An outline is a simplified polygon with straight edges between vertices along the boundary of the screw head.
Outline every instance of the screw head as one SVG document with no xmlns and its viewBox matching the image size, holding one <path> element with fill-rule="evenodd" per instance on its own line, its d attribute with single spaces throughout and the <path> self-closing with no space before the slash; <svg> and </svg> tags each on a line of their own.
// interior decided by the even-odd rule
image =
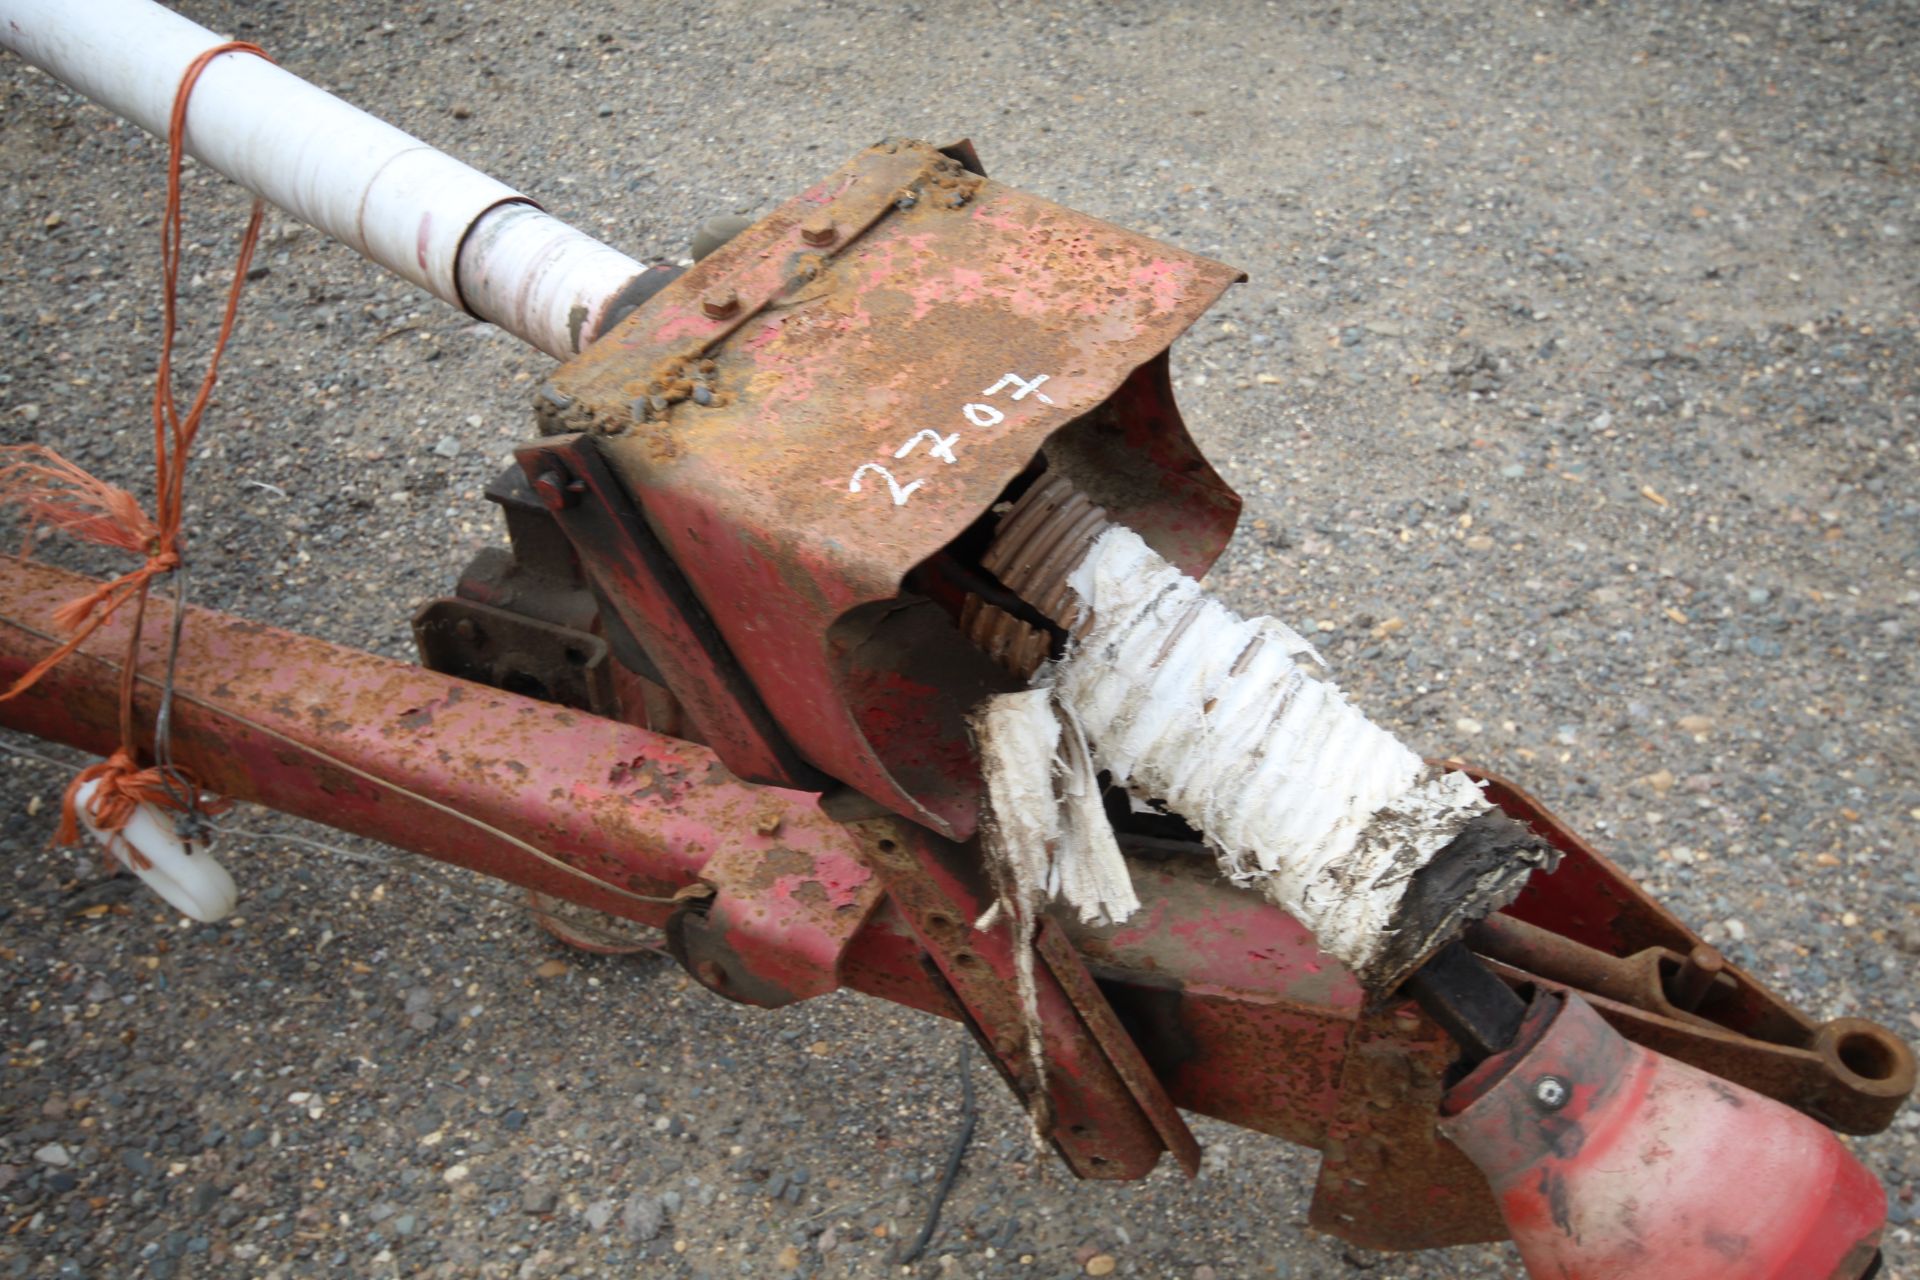
<svg viewBox="0 0 1920 1280">
<path fill-rule="evenodd" d="M 1552 1075 L 1546 1075 L 1536 1081 L 1533 1090 L 1534 1100 L 1540 1107 L 1548 1111 L 1556 1111 L 1564 1107 L 1571 1098 L 1571 1089 L 1564 1080 Z"/>
<path fill-rule="evenodd" d="M 713 291 L 704 296 L 701 302 L 702 311 L 707 317 L 717 320 L 728 318 L 737 312 L 740 304 L 737 294 L 731 289 L 721 288 Z"/>
<path fill-rule="evenodd" d="M 838 231 L 830 215 L 824 212 L 817 212 L 808 216 L 801 224 L 800 231 L 803 241 L 810 246 L 823 247 L 832 245 L 838 239 Z"/>
<path fill-rule="evenodd" d="M 557 468 L 550 468 L 541 472 L 534 480 L 532 486 L 542 502 L 549 510 L 557 511 L 575 505 L 579 496 L 578 487 Z"/>
</svg>

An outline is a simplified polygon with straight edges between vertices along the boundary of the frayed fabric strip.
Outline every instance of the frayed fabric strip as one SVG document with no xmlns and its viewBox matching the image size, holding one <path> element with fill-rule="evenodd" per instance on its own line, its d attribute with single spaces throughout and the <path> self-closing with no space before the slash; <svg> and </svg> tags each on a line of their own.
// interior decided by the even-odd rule
<svg viewBox="0 0 1920 1280">
<path fill-rule="evenodd" d="M 1308 672 L 1298 659 L 1319 660 L 1304 638 L 1272 619 L 1243 619 L 1123 528 L 1112 528 L 1097 540 L 1068 579 L 1090 626 L 1064 657 L 1036 674 L 1035 689 L 991 700 L 976 721 L 988 783 L 993 857 L 1021 887 L 1021 907 L 1031 913 L 1060 900 L 1095 922 L 1124 919 L 1137 906 L 1099 796 L 1099 770 L 1138 797 L 1162 804 L 1204 833 L 1226 876 L 1269 897 L 1312 930 L 1321 946 L 1375 991 L 1389 990 L 1449 930 L 1509 902 L 1546 854 L 1521 832 L 1461 886 L 1468 900 L 1433 904 L 1408 892 L 1415 879 L 1466 827 L 1490 809 L 1477 784 L 1461 773 L 1436 770 L 1351 705 L 1335 685 Z M 1420 902 L 1417 920 L 1402 909 Z"/>
<path fill-rule="evenodd" d="M 1085 921 L 1102 924 L 1127 919 L 1139 906 L 1125 862 L 1104 811 L 1098 777 L 1079 724 L 1063 711 L 1048 689 L 1041 688 L 991 698 L 972 720 L 989 789 L 985 841 L 998 901 L 974 923 L 979 930 L 994 928 L 1004 916 L 1015 937 L 1016 986 L 1026 1030 L 1025 1042 L 1040 1096 L 1046 1080 L 1043 1032 L 1039 1018 L 1033 942 L 1041 913 L 1049 902 L 1062 901 L 1075 905 Z"/>
<path fill-rule="evenodd" d="M 1056 901 L 1073 905 L 1087 924 L 1108 924 L 1127 919 L 1139 906 L 1123 856 L 1103 807 L 1098 773 L 1086 738 L 1078 723 L 1048 689 L 1041 688 L 990 698 L 973 722 L 989 787 L 989 841 L 994 847 L 1002 900 L 1024 914 Z"/>
</svg>

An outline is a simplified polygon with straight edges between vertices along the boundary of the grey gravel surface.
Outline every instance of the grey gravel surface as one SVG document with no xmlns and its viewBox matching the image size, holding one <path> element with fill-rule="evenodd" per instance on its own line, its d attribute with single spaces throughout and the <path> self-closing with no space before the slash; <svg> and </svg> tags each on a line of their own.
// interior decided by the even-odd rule
<svg viewBox="0 0 1920 1280">
<path fill-rule="evenodd" d="M 636 256 L 676 259 L 702 217 L 764 211 L 880 136 L 973 137 L 996 177 L 1246 268 L 1252 276 L 1177 349 L 1182 401 L 1202 445 L 1249 500 L 1242 532 L 1214 579 L 1233 603 L 1313 629 L 1359 702 L 1423 749 L 1469 755 L 1524 780 L 1733 956 L 1818 1016 L 1865 1015 L 1914 1033 L 1920 835 L 1920 436 L 1916 436 L 1917 20 L 1912 5 L 1398 4 L 633 4 L 194 0 L 192 17 L 263 44 L 284 64 L 497 174 Z M 252 810 L 228 853 L 246 897 L 228 924 L 196 928 L 48 842 L 64 770 L 23 753 L 64 754 L 12 737 L 1 745 L 0 1276 L 878 1276 L 917 1223 L 957 1114 L 953 1028 L 849 996 L 758 1014 L 708 996 L 664 960 L 564 956 L 510 904 L 410 872 L 408 857 L 347 840 L 345 857 L 274 836 L 331 837 Z M 408 654 L 407 616 L 499 532 L 479 489 L 529 427 L 528 396 L 546 361 L 279 218 L 271 225 L 190 489 L 198 601 L 392 655 Z M 49 441 L 111 479 L 140 480 L 156 318 L 161 149 L 13 60 L 0 60 L 0 439 Z M 1031 1160 L 1018 1114 L 981 1069 L 982 1128 L 920 1276 L 1135 1276 L 1518 1277 L 1505 1247 L 1383 1257 L 1302 1232 L 1314 1156 L 1206 1122 L 1207 1171 L 1192 1185 L 1164 1170 L 1137 1187 L 1080 1186 Z M 200 172 L 189 181 L 189 349 L 202 349 L 245 201 Z M 1891 1274 L 1913 1274 L 1916 1113 L 1856 1147 L 1892 1193 Z"/>
</svg>

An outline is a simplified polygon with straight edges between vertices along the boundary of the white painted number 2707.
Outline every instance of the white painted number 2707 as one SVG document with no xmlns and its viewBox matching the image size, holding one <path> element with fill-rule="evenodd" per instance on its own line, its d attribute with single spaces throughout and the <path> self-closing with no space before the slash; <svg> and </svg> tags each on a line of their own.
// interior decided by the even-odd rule
<svg viewBox="0 0 1920 1280">
<path fill-rule="evenodd" d="M 943 435 L 935 429 L 923 428 L 892 453 L 894 460 L 905 459 L 925 442 L 929 456 L 949 465 L 959 462 L 953 450 L 963 437 L 961 432 Z M 871 474 L 884 478 L 894 506 L 903 506 L 927 482 L 923 477 L 903 484 L 885 465 L 868 462 L 856 469 L 848 483 L 848 493 L 864 492 L 862 480 Z M 1011 388 L 1011 400 L 1018 402 L 1030 397 L 1050 406 L 1055 402 L 1039 389 L 1051 375 L 1041 374 L 1029 379 L 1008 372 L 980 393 L 984 397 L 995 396 Z M 976 428 L 991 428 L 1005 421 L 1007 413 L 989 403 L 971 402 L 962 406 L 960 412 L 967 423 Z"/>
</svg>

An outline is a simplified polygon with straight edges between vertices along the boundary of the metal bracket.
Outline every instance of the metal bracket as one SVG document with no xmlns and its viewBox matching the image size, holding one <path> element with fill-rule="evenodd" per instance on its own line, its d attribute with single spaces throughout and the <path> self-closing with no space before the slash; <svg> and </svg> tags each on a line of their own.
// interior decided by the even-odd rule
<svg viewBox="0 0 1920 1280">
<path fill-rule="evenodd" d="M 1485 1180 L 1474 1165 L 1436 1130 L 1446 1071 L 1458 1053 L 1457 1046 L 1411 1002 L 1364 1011 L 1349 1032 L 1334 1111 L 1328 1120 L 1319 1175 L 1309 1213 L 1309 1225 L 1366 1248 L 1404 1250 L 1501 1239 L 1507 1232 Z"/>
<path fill-rule="evenodd" d="M 995 900 L 984 880 L 977 845 L 948 842 L 923 828 L 890 815 L 854 818 L 846 823 L 920 943 L 952 991 L 985 1052 L 1075 1173 L 1089 1179 L 1114 1180 L 1144 1177 L 1168 1149 L 1190 1175 L 1198 1172 L 1199 1145 L 1087 970 L 1077 951 L 1051 925 L 1041 930 L 1034 973 L 1045 1074 L 1044 1086 L 1035 1076 L 1018 988 L 1015 939 L 1007 921 L 983 931 L 973 925 Z M 872 811 L 871 802 L 848 796 L 852 803 Z"/>
<path fill-rule="evenodd" d="M 610 475 L 592 441 L 578 434 L 548 438 L 516 448 L 516 460 L 566 535 L 601 596 L 640 645 L 693 724 L 694 736 L 718 753 L 731 771 L 744 780 L 816 788 L 822 780 L 797 755 L 776 726 L 671 558 L 652 533 L 625 488 Z"/>
<path fill-rule="evenodd" d="M 734 1001 L 772 1009 L 838 989 L 842 956 L 883 895 L 881 882 L 865 864 L 837 853 L 808 853 L 778 845 L 768 851 L 726 847 L 713 855 L 700 872 L 700 880 L 714 891 L 711 897 L 687 897 L 667 925 L 668 948 L 701 984 Z M 780 815 L 772 809 L 756 822 L 770 838 L 778 839 Z"/>
<path fill-rule="evenodd" d="M 1885 1129 L 1915 1087 L 1916 1065 L 1912 1049 L 1890 1032 L 1869 1021 L 1848 1017 L 1819 1024 L 1743 970 L 1727 961 L 1531 796 L 1508 780 L 1466 766 L 1469 773 L 1486 781 L 1486 797 L 1565 854 L 1555 875 L 1533 877 L 1515 902 L 1468 937 L 1473 949 L 1498 963 L 1514 981 L 1578 992 L 1616 1029 L 1637 1043 L 1795 1107 L 1844 1133 L 1869 1134 Z"/>
<path fill-rule="evenodd" d="M 422 665 L 428 669 L 600 715 L 614 715 L 616 708 L 606 642 L 598 636 L 544 622 L 529 616 L 458 598 L 444 598 L 428 602 L 414 615 L 412 626 Z"/>
</svg>

